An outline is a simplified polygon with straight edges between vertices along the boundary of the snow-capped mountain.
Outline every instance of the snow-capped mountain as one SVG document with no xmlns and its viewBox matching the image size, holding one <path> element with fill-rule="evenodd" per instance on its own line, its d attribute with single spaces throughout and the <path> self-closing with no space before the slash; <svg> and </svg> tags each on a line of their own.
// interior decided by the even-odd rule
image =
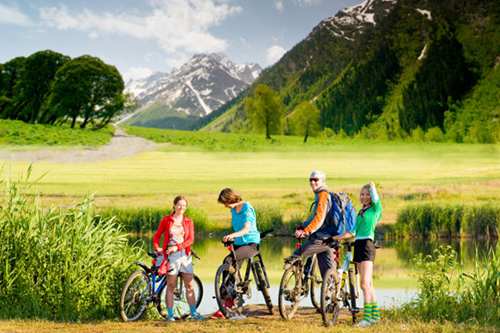
<svg viewBox="0 0 500 333">
<path fill-rule="evenodd" d="M 156 73 L 144 79 L 138 80 L 130 80 L 126 85 L 126 91 L 130 92 L 136 99 L 139 105 L 146 109 L 147 106 L 152 104 L 165 106 L 166 108 L 192 116 L 203 116 L 207 115 L 235 97 L 256 79 L 262 70 L 258 64 L 235 64 L 223 54 L 211 53 L 213 54 L 197 54 L 179 68 L 173 70 L 169 73 Z"/>
<path fill-rule="evenodd" d="M 363 33 L 363 30 L 369 27 L 377 24 L 377 20 L 389 13 L 397 2 L 397 0 L 366 0 L 361 3 L 344 9 L 340 11 L 334 16 L 324 20 L 313 30 L 313 34 L 318 29 L 328 29 L 334 36 L 346 39 L 347 40 L 354 41 L 357 34 Z"/>
</svg>

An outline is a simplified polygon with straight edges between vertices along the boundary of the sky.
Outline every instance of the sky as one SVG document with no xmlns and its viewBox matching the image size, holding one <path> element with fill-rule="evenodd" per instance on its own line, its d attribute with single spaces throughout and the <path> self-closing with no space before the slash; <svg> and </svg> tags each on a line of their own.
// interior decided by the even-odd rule
<svg viewBox="0 0 500 333">
<path fill-rule="evenodd" d="M 144 77 L 156 71 L 167 72 L 180 65 L 197 53 L 223 52 L 235 63 L 257 63 L 264 67 L 270 66 L 281 58 L 284 53 L 306 37 L 320 21 L 334 15 L 341 9 L 361 2 L 361 0 L 99 0 L 0 0 L 0 64 L 18 56 L 27 56 L 39 50 L 50 49 L 74 57 L 89 54 L 117 67 L 126 79 Z"/>
</svg>

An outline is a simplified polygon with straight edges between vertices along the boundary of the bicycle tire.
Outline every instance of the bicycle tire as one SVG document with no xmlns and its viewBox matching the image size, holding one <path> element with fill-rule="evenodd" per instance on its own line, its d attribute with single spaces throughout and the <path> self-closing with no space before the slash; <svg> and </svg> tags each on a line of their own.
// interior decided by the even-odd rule
<svg viewBox="0 0 500 333">
<path fill-rule="evenodd" d="M 340 305 L 337 296 L 338 285 L 340 282 L 337 275 L 337 268 L 331 268 L 326 272 L 322 283 L 321 294 L 321 313 L 324 325 L 328 327 L 336 324 L 337 322 L 340 311 Z"/>
<path fill-rule="evenodd" d="M 135 321 L 140 319 L 143 317 L 150 302 L 151 297 L 151 292 L 149 284 L 150 280 L 143 270 L 137 270 L 130 275 L 122 289 L 120 300 L 120 316 L 123 321 Z M 144 285 L 134 289 L 132 289 L 134 281 L 138 283 L 143 282 Z M 131 313 L 128 312 L 128 308 L 133 305 L 137 305 L 137 309 Z M 127 296 L 131 290 L 134 294 L 130 295 L 133 298 L 128 300 L 133 302 L 128 305 Z"/>
<path fill-rule="evenodd" d="M 320 299 L 322 280 L 321 273 L 320 275 L 318 264 L 316 259 L 313 264 L 312 272 L 309 278 L 310 280 L 310 296 L 312 305 L 314 306 L 317 311 L 321 311 L 321 305 L 320 303 L 321 299 Z M 317 292 L 316 288 L 318 288 L 319 286 L 318 295 L 317 296 Z"/>
<path fill-rule="evenodd" d="M 284 270 L 280 285 L 278 299 L 278 303 L 279 311 L 281 316 L 284 320 L 288 320 L 292 319 L 296 312 L 301 299 L 297 299 L 297 295 L 295 295 L 297 287 L 298 279 L 302 280 L 302 271 L 297 274 L 297 267 L 294 265 Z M 294 285 L 294 289 L 291 294 L 288 286 L 289 280 L 293 277 L 295 281 Z M 291 302 L 290 309 L 287 308 L 285 301 L 292 296 L 293 300 Z"/>
<path fill-rule="evenodd" d="M 193 283 L 198 286 L 198 293 L 196 293 L 196 307 L 198 308 L 200 305 L 202 301 L 204 292 L 203 287 L 203 285 L 200 278 L 198 276 L 194 275 L 193 276 Z"/>
<path fill-rule="evenodd" d="M 198 308 L 201 303 L 203 295 L 203 285 L 199 277 L 193 274 L 193 286 L 195 294 L 196 300 L 196 307 Z M 160 299 L 157 305 L 157 311 L 161 317 L 166 318 L 167 314 L 166 309 L 166 291 L 168 287 L 165 287 L 162 291 L 161 296 L 160 294 Z M 180 296 L 185 295 L 185 286 L 182 282 L 183 289 L 180 292 Z M 177 280 L 182 279 L 182 277 L 180 274 L 177 276 Z M 174 302 L 179 301 L 174 295 Z M 178 285 L 178 282 L 175 283 Z"/>
<path fill-rule="evenodd" d="M 352 322 L 355 323 L 356 321 L 357 306 L 356 301 L 357 296 L 356 295 L 356 289 L 353 270 L 352 268 L 348 270 L 348 275 L 349 291 L 350 305 L 350 309 L 352 316 Z"/>
<path fill-rule="evenodd" d="M 235 274 L 229 271 L 229 264 L 223 264 L 217 269 L 214 282 L 215 296 L 219 310 L 223 313 L 226 318 L 230 314 L 225 305 L 226 299 L 224 293 L 230 293 L 232 296 L 236 296 L 236 292 L 234 288 L 236 283 L 236 279 L 234 277 Z M 233 286 L 225 286 L 230 280 L 231 275 L 233 278 Z M 225 280 L 224 279 L 224 273 L 226 273 Z M 222 287 L 224 288 L 224 292 L 223 291 Z M 234 301 L 237 302 L 237 300 Z"/>
<path fill-rule="evenodd" d="M 267 284 L 263 274 L 262 267 L 260 263 L 261 262 L 255 262 L 254 265 L 258 283 L 259 284 L 259 288 L 263 295 L 269 314 L 272 315 L 273 313 L 273 306 L 269 291 L 267 287 Z"/>
</svg>

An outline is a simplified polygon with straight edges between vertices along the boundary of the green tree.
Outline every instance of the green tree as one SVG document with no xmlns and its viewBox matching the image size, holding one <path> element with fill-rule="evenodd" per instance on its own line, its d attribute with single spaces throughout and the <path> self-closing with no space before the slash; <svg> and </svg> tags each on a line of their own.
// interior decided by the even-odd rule
<svg viewBox="0 0 500 333">
<path fill-rule="evenodd" d="M 24 57 L 17 57 L 1 65 L 0 74 L 0 118 L 15 118 L 15 114 L 13 106 L 13 98 L 15 95 L 15 88 L 16 84 L 20 79 L 21 74 L 23 69 L 26 58 Z"/>
<path fill-rule="evenodd" d="M 86 55 L 74 59 L 65 64 L 57 73 L 46 108 L 51 111 L 47 122 L 53 123 L 58 119 L 70 119 L 72 129 L 75 125 L 78 118 L 83 119 L 79 127 L 84 128 L 90 123 L 95 128 L 101 128 L 107 125 L 113 117 L 123 110 L 126 99 L 123 93 L 124 87 L 123 79 L 117 69 L 113 66 L 106 64 L 101 60 L 95 57 Z"/>
<path fill-rule="evenodd" d="M 265 131 L 266 139 L 271 139 L 271 134 L 276 134 L 281 133 L 284 108 L 280 98 L 278 94 L 268 86 L 264 84 L 259 84 L 255 89 L 253 96 L 245 98 L 245 110 L 251 121 L 255 129 L 259 130 L 264 129 Z"/>
<path fill-rule="evenodd" d="M 293 134 L 298 135 L 304 136 L 304 143 L 306 143 L 309 136 L 314 136 L 321 130 L 320 123 L 320 112 L 318 108 L 313 104 L 307 101 L 304 101 L 297 106 L 289 117 L 290 119 L 290 124 Z"/>
<path fill-rule="evenodd" d="M 67 56 L 50 50 L 46 50 L 37 52 L 26 58 L 20 79 L 15 86 L 16 94 L 14 97 L 14 105 L 17 119 L 32 123 L 38 122 L 39 118 L 44 118 L 40 113 L 43 103 L 50 93 L 51 85 L 58 69 L 65 63 L 71 59 Z"/>
</svg>

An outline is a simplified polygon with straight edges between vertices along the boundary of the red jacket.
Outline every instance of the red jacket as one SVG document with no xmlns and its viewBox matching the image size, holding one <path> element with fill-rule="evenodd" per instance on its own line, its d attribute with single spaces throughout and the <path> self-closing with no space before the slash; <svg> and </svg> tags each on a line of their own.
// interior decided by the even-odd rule
<svg viewBox="0 0 500 333">
<path fill-rule="evenodd" d="M 169 242 L 170 228 L 174 222 L 172 214 L 167 216 L 163 217 L 156 232 L 153 237 L 153 248 L 155 249 L 159 247 L 159 244 L 162 234 L 164 235 L 163 250 L 166 251 Z M 191 219 L 185 216 L 183 222 L 184 232 L 184 239 L 183 243 L 177 246 L 179 251 L 183 249 L 185 250 L 187 255 L 189 255 L 192 249 L 190 248 L 194 241 L 194 225 Z"/>
</svg>

